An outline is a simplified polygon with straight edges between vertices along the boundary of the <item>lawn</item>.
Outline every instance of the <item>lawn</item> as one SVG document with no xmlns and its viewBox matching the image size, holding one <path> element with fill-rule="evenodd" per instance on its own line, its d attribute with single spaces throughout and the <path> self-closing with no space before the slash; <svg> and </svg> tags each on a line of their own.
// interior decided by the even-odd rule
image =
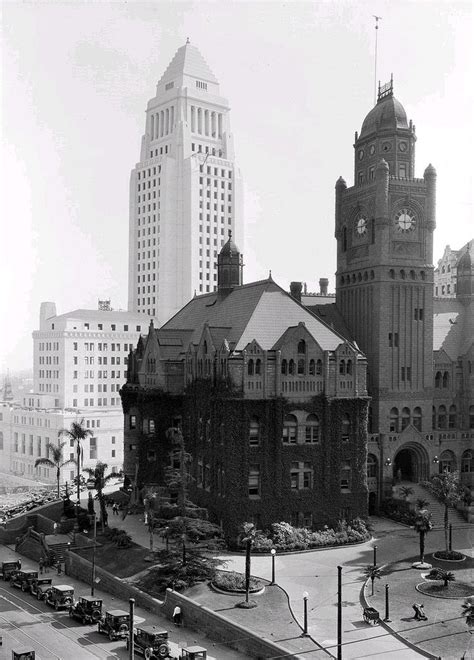
<svg viewBox="0 0 474 660">
<path fill-rule="evenodd" d="M 107 571 L 120 578 L 126 578 L 134 575 L 146 569 L 150 568 L 150 563 L 144 560 L 150 554 L 148 550 L 142 546 L 132 543 L 130 547 L 124 548 L 118 548 L 115 543 L 111 542 L 100 534 L 97 534 L 97 541 L 100 546 L 96 548 L 95 560 L 97 565 Z M 92 561 L 92 551 L 89 549 L 84 551 L 76 550 L 76 552 L 88 560 Z"/>
</svg>

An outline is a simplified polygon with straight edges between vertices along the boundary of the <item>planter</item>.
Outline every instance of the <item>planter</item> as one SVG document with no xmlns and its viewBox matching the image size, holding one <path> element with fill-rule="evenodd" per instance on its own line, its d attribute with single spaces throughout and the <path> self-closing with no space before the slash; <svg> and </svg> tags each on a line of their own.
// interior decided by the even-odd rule
<svg viewBox="0 0 474 660">
<path fill-rule="evenodd" d="M 432 554 L 433 558 L 437 560 L 437 561 L 441 561 L 451 563 L 458 563 L 464 561 L 466 558 L 466 556 L 459 552 L 453 551 L 452 550 L 450 554 L 453 556 L 450 558 L 444 557 L 440 555 L 446 555 L 446 551 L 439 551 Z"/>
<path fill-rule="evenodd" d="M 428 570 L 432 568 L 432 565 L 426 562 L 415 562 L 412 564 L 412 568 L 418 569 L 421 570 Z"/>
</svg>

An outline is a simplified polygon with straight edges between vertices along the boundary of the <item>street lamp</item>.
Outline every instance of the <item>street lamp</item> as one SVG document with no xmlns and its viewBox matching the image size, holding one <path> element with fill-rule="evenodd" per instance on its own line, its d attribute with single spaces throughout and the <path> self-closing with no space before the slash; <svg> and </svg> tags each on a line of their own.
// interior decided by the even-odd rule
<svg viewBox="0 0 474 660">
<path fill-rule="evenodd" d="M 169 527 L 165 527 L 165 536 L 166 548 L 166 552 L 170 551 L 169 550 Z"/>
<path fill-rule="evenodd" d="M 182 535 L 182 561 L 183 567 L 186 563 L 186 547 L 185 543 L 186 539 L 186 535 L 184 532 Z"/>
<path fill-rule="evenodd" d="M 376 566 L 377 564 L 377 545 L 374 545 L 373 548 L 373 565 Z"/>
<path fill-rule="evenodd" d="M 304 623 L 302 636 L 307 636 L 308 634 L 308 624 L 307 607 L 307 603 L 309 595 L 307 591 L 303 592 L 304 613 Z"/>
<path fill-rule="evenodd" d="M 95 575 L 95 565 L 96 543 L 96 539 L 97 519 L 95 511 L 93 517 L 93 549 L 92 558 L 91 581 L 91 596 L 94 597 Z"/>
<path fill-rule="evenodd" d="M 271 583 L 269 584 L 274 585 L 275 583 L 275 563 L 276 549 L 274 548 L 271 549 L 272 567 L 272 572 Z"/>
</svg>

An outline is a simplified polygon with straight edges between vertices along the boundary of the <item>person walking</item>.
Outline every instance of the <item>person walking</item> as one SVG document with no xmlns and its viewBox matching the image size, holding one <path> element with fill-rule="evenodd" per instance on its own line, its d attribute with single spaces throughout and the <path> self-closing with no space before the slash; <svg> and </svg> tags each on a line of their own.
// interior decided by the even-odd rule
<svg viewBox="0 0 474 660">
<path fill-rule="evenodd" d="M 181 609 L 179 605 L 176 605 L 173 612 L 173 621 L 175 625 L 180 626 L 182 622 L 182 613 Z"/>
<path fill-rule="evenodd" d="M 119 515 L 119 512 L 118 505 L 115 501 L 112 506 L 112 509 L 113 515 Z"/>
</svg>

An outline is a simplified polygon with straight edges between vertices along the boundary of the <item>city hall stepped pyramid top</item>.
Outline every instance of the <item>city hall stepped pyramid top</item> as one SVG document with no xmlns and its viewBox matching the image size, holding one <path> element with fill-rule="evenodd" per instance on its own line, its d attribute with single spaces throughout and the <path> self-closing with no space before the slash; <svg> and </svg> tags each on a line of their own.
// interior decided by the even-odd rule
<svg viewBox="0 0 474 660">
<path fill-rule="evenodd" d="M 159 81 L 159 85 L 178 80 L 184 76 L 188 76 L 206 82 L 212 83 L 217 85 L 219 84 L 217 79 L 204 59 L 197 47 L 192 44 L 187 40 L 186 44 L 179 48 Z"/>
</svg>

